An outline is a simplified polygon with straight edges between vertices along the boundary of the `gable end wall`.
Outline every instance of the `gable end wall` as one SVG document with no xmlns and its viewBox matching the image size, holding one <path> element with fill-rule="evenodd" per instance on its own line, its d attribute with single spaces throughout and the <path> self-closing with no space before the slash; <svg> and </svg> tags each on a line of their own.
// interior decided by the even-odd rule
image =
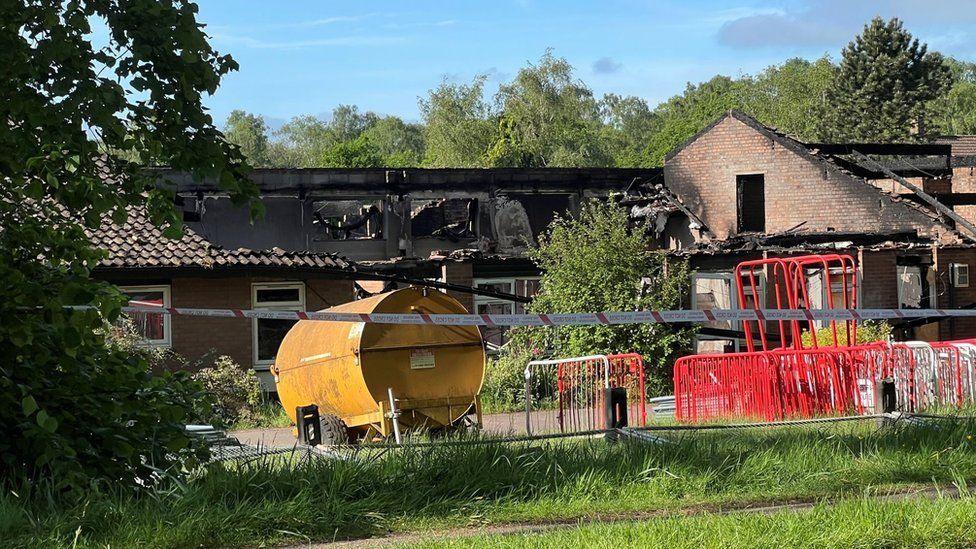
<svg viewBox="0 0 976 549">
<path fill-rule="evenodd" d="M 926 236 L 933 233 L 936 223 L 926 215 L 910 206 L 893 201 L 877 189 L 786 148 L 738 119 L 728 116 L 665 162 L 666 185 L 693 211 L 700 216 L 719 240 L 736 234 L 736 175 L 762 173 L 765 178 L 766 233 L 784 232 L 804 222 L 797 230 L 801 232 L 824 232 L 831 230 L 843 233 L 918 231 Z"/>
</svg>

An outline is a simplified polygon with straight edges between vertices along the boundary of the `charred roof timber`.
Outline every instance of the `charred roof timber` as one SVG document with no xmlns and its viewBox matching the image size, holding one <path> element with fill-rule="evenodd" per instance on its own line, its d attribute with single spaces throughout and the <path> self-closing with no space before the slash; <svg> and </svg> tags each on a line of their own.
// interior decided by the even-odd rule
<svg viewBox="0 0 976 549">
<path fill-rule="evenodd" d="M 369 196 L 382 194 L 424 196 L 443 198 L 452 193 L 460 197 L 499 189 L 514 192 L 542 193 L 551 192 L 572 192 L 587 196 L 604 196 L 610 191 L 625 191 L 636 181 L 646 184 L 663 184 L 663 170 L 659 168 L 505 168 L 479 169 L 457 168 L 432 169 L 418 168 L 397 169 L 377 168 L 360 169 L 327 168 L 308 169 L 254 169 L 250 177 L 264 196 L 293 195 L 303 192 L 318 196 Z M 197 193 L 223 194 L 217 182 L 212 180 L 199 181 L 190 174 L 162 169 L 158 172 L 161 185 L 185 195 Z"/>
</svg>

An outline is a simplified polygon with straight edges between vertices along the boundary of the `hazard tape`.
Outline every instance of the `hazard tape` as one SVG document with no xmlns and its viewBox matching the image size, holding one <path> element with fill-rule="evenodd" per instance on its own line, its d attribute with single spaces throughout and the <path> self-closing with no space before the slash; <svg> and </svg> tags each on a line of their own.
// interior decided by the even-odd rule
<svg viewBox="0 0 976 549">
<path fill-rule="evenodd" d="M 126 306 L 122 310 L 127 313 L 164 314 L 179 316 L 293 320 L 315 320 L 360 323 L 459 326 L 555 326 L 578 325 L 658 324 L 704 323 L 715 321 L 795 321 L 824 320 L 828 321 L 900 319 L 938 317 L 976 317 L 976 309 L 723 309 L 636 311 L 587 313 L 513 314 L 449 314 L 312 312 L 268 310 L 142 307 Z"/>
</svg>

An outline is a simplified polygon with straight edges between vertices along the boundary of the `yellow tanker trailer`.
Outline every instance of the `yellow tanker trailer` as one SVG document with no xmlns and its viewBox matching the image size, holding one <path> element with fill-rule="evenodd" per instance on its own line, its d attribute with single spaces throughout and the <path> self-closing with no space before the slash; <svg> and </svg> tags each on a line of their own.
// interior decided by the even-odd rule
<svg viewBox="0 0 976 549">
<path fill-rule="evenodd" d="M 483 341 L 477 326 L 406 325 L 302 320 L 295 324 L 281 342 L 273 370 L 281 403 L 298 426 L 297 409 L 301 406 L 316 405 L 320 415 L 322 442 L 327 444 L 389 436 L 394 431 L 393 416 L 401 429 L 441 429 L 456 426 L 474 410 L 480 420 L 479 392 L 483 381 L 486 361 Z M 462 314 L 468 312 L 458 301 L 441 292 L 419 288 L 407 288 L 329 308 L 328 312 Z M 390 391 L 395 398 L 395 415 L 391 413 Z"/>
</svg>

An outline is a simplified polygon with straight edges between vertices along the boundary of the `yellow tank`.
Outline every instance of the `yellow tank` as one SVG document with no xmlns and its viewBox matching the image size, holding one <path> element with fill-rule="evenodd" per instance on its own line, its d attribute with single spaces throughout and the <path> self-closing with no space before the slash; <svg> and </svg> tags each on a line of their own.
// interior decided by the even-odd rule
<svg viewBox="0 0 976 549">
<path fill-rule="evenodd" d="M 389 435 L 392 431 L 388 388 L 394 393 L 401 428 L 437 428 L 451 425 L 475 407 L 480 414 L 477 399 L 484 377 L 486 359 L 482 337 L 476 326 L 401 325 L 304 320 L 296 323 L 281 342 L 273 369 L 281 404 L 294 421 L 297 406 L 317 404 L 320 413 L 338 416 L 347 426 L 365 434 Z M 416 288 L 407 288 L 332 307 L 328 312 L 462 314 L 468 312 L 458 301 L 439 291 Z"/>
</svg>

